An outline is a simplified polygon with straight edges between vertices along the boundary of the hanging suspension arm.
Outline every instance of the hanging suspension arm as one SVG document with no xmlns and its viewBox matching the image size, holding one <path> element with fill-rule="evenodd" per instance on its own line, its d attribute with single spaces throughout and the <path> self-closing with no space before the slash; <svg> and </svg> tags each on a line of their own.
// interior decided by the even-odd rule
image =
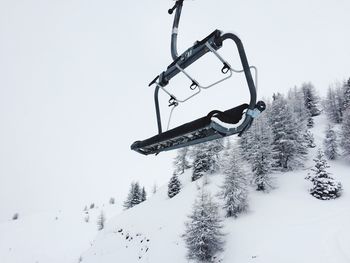
<svg viewBox="0 0 350 263">
<path fill-rule="evenodd" d="M 175 9 L 176 9 L 172 30 L 171 41 L 171 53 L 173 60 L 176 60 L 178 56 L 177 49 L 177 39 L 179 22 L 181 14 L 183 3 L 184 0 L 177 0 L 173 8 L 169 9 L 167 13 L 172 14 Z"/>
</svg>

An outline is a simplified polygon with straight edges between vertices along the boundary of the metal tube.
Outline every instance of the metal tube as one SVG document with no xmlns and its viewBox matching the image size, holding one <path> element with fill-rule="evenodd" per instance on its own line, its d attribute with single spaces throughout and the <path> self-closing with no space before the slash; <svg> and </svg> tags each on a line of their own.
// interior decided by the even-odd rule
<svg viewBox="0 0 350 263">
<path fill-rule="evenodd" d="M 161 134 L 162 132 L 162 128 L 160 112 L 159 104 L 159 100 L 158 98 L 160 86 L 158 84 L 155 89 L 154 96 L 155 105 L 156 113 L 157 123 L 158 129 L 158 133 Z"/>
<path fill-rule="evenodd" d="M 177 49 L 177 39 L 179 22 L 181 14 L 183 4 L 183 0 L 179 0 L 177 6 L 175 15 L 172 29 L 171 42 L 171 53 L 173 60 L 176 60 L 178 56 Z"/>
<path fill-rule="evenodd" d="M 251 74 L 250 68 L 244 49 L 243 45 L 240 39 L 235 34 L 229 33 L 225 33 L 227 34 L 222 35 L 222 40 L 230 39 L 234 41 L 237 47 L 240 57 L 242 65 L 245 75 L 247 83 L 249 88 L 250 94 L 251 100 L 250 98 L 249 109 L 253 109 L 255 108 L 257 97 L 255 85 Z"/>
</svg>

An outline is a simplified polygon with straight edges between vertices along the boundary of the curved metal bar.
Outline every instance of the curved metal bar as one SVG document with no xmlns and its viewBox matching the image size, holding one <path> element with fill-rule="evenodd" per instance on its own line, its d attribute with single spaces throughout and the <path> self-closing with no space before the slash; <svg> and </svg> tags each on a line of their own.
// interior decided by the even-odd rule
<svg viewBox="0 0 350 263">
<path fill-rule="evenodd" d="M 252 110 L 255 108 L 257 97 L 255 85 L 252 76 L 250 69 L 250 67 L 245 53 L 243 45 L 241 41 L 238 36 L 237 36 L 232 33 L 226 33 L 221 36 L 222 41 L 225 41 L 226 39 L 230 39 L 234 41 L 237 47 L 240 57 L 242 65 L 245 75 L 247 83 L 249 88 L 250 94 L 250 101 L 249 106 L 248 108 Z"/>
<path fill-rule="evenodd" d="M 243 45 L 239 37 L 231 33 L 227 33 L 221 36 L 222 41 L 225 41 L 226 39 L 230 39 L 234 41 L 237 47 L 241 61 L 243 69 L 249 89 L 250 93 L 250 102 L 248 107 L 248 111 L 250 110 L 254 110 L 256 105 L 256 101 L 257 97 L 255 85 L 252 76 L 247 58 L 244 49 Z M 252 116 L 246 113 L 244 119 L 242 123 L 236 127 L 225 127 L 219 124 L 214 121 L 211 123 L 211 127 L 221 133 L 225 134 L 226 136 L 237 133 L 242 134 L 245 130 L 249 128 L 253 120 Z"/>
<path fill-rule="evenodd" d="M 175 15 L 172 29 L 171 42 L 171 53 L 173 60 L 176 60 L 178 58 L 177 47 L 177 39 L 179 22 L 181 14 L 183 4 L 183 0 L 178 0 L 176 11 Z"/>
</svg>

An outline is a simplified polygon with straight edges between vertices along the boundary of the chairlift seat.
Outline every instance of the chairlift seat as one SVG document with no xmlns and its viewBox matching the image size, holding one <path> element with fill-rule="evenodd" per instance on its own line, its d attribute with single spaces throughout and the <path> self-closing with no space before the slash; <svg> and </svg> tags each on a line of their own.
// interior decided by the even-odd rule
<svg viewBox="0 0 350 263">
<path fill-rule="evenodd" d="M 212 117 L 214 117 L 225 123 L 232 124 L 237 124 L 242 118 L 244 110 L 248 109 L 248 104 L 243 104 L 233 108 L 222 112 L 217 110 L 211 111 L 205 116 L 172 129 L 142 141 L 136 141 L 131 145 L 131 149 L 136 151 L 145 155 L 158 153 L 162 151 L 172 150 L 177 148 L 184 147 L 184 144 L 189 145 L 193 145 L 201 142 L 201 139 L 206 138 L 206 142 L 210 136 L 214 139 L 224 137 L 227 135 L 219 131 L 212 124 L 213 122 Z"/>
</svg>

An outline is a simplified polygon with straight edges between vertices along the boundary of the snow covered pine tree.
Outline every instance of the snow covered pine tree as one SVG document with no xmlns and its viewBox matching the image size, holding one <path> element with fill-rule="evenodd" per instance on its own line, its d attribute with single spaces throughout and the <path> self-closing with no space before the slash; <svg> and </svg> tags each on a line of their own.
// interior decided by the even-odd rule
<svg viewBox="0 0 350 263">
<path fill-rule="evenodd" d="M 343 110 L 344 112 L 349 109 L 350 109 L 350 77 L 347 82 L 344 83 L 343 90 L 344 95 Z"/>
<path fill-rule="evenodd" d="M 335 199 L 341 195 L 342 187 L 341 183 L 336 181 L 326 170 L 329 167 L 323 153 L 321 149 L 319 149 L 316 157 L 314 160 L 315 164 L 315 168 L 313 169 L 314 175 L 310 179 L 314 186 L 310 190 L 311 195 L 312 195 L 318 199 L 325 200 Z"/>
<path fill-rule="evenodd" d="M 326 131 L 325 138 L 323 142 L 324 146 L 324 151 L 325 155 L 328 159 L 333 160 L 338 156 L 338 149 L 336 133 L 335 132 L 330 125 L 329 125 Z"/>
<path fill-rule="evenodd" d="M 341 139 L 342 147 L 344 151 L 345 156 L 350 157 L 350 108 L 345 112 L 341 130 Z"/>
<path fill-rule="evenodd" d="M 312 83 L 303 83 L 301 88 L 304 94 L 304 98 L 305 106 L 309 112 L 311 116 L 311 117 L 318 116 L 320 113 L 320 111 L 317 106 L 318 101 L 318 97 L 316 94 L 315 89 Z"/>
<path fill-rule="evenodd" d="M 224 203 L 223 208 L 225 209 L 227 217 L 237 217 L 239 213 L 246 211 L 248 207 L 248 180 L 247 176 L 241 169 L 236 157 L 232 151 L 227 150 L 222 159 L 222 166 L 221 170 L 225 176 L 223 184 L 219 193 L 219 196 L 223 199 Z"/>
<path fill-rule="evenodd" d="M 344 103 L 344 95 L 342 87 L 340 84 L 336 84 L 336 86 L 334 87 L 329 87 L 326 99 L 324 102 L 324 106 L 327 116 L 331 122 L 338 124 L 342 122 L 343 117 Z"/>
<path fill-rule="evenodd" d="M 125 209 L 128 209 L 142 202 L 142 194 L 139 183 L 138 182 L 134 182 L 132 183 L 131 184 L 130 189 L 126 200 L 123 205 Z"/>
<path fill-rule="evenodd" d="M 171 198 L 178 194 L 180 192 L 181 188 L 181 184 L 179 180 L 177 175 L 175 173 L 171 178 L 168 184 L 168 197 Z"/>
<path fill-rule="evenodd" d="M 146 201 L 147 197 L 147 193 L 146 192 L 145 187 L 142 187 L 141 194 L 141 202 L 142 202 Z"/>
<path fill-rule="evenodd" d="M 223 238 L 224 234 L 222 232 L 222 221 L 219 216 L 217 204 L 213 202 L 211 197 L 206 191 L 202 190 L 199 196 L 195 201 L 193 208 L 192 213 L 189 217 L 189 221 L 185 223 L 186 228 L 184 236 L 186 245 L 188 250 L 187 255 L 188 259 L 197 261 L 198 262 L 211 262 L 217 253 L 223 251 L 223 244 L 224 246 Z"/>
<path fill-rule="evenodd" d="M 190 168 L 191 167 L 189 162 L 187 158 L 188 158 L 188 149 L 189 148 L 185 147 L 183 148 L 182 148 L 177 151 L 177 155 L 173 163 L 174 167 L 174 174 L 178 175 L 183 174 L 185 170 Z"/>
<path fill-rule="evenodd" d="M 305 157 L 307 153 L 305 142 L 303 135 L 306 128 L 304 123 L 298 123 L 285 98 L 280 94 L 274 94 L 270 111 L 268 111 L 268 118 L 270 123 L 273 136 L 273 150 L 274 168 L 281 170 L 292 170 L 303 165 Z"/>
<path fill-rule="evenodd" d="M 214 154 L 212 146 L 212 144 L 208 142 L 202 144 L 193 146 L 193 166 L 192 181 L 195 181 L 201 177 L 206 174 L 212 174 L 214 171 L 215 164 L 215 160 L 213 158 L 213 154 Z"/>
<path fill-rule="evenodd" d="M 245 157 L 251 165 L 252 170 L 253 174 L 253 182 L 256 186 L 258 191 L 265 191 L 272 187 L 271 184 L 271 173 L 273 162 L 273 144 L 273 139 L 270 125 L 266 114 L 258 118 L 253 124 L 249 131 L 242 136 L 241 145 L 242 150 L 246 152 Z"/>
<path fill-rule="evenodd" d="M 97 220 L 97 226 L 99 231 L 103 229 L 105 224 L 106 219 L 103 211 L 101 209 L 101 212 L 98 217 Z"/>
<path fill-rule="evenodd" d="M 315 148 L 316 146 L 316 145 L 314 141 L 314 137 L 310 130 L 306 130 L 306 132 L 304 134 L 304 139 L 306 144 L 308 148 Z"/>
<path fill-rule="evenodd" d="M 303 87 L 302 85 L 302 88 L 293 87 L 295 88 L 289 90 L 288 93 L 288 103 L 290 104 L 291 108 L 294 113 L 295 117 L 298 119 L 299 123 L 306 122 L 308 128 L 312 128 L 314 124 L 314 122 L 312 117 L 311 110 L 305 105 L 310 105 L 305 97 Z"/>
</svg>

